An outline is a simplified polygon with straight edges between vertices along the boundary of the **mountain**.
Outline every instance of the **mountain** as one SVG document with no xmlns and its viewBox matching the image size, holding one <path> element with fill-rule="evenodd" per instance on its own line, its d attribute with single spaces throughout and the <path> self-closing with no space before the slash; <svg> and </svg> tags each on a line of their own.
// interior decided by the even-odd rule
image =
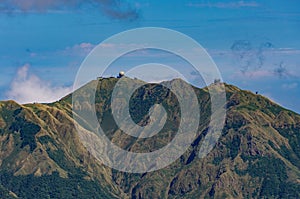
<svg viewBox="0 0 300 199">
<path fill-rule="evenodd" d="M 198 133 L 188 150 L 176 161 L 163 169 L 147 173 L 140 174 L 128 173 L 109 168 L 96 159 L 86 148 L 81 141 L 75 128 L 75 124 L 88 133 L 90 129 L 87 121 L 78 122 L 73 120 L 72 105 L 72 93 L 57 102 L 48 104 L 30 104 L 20 105 L 13 101 L 0 102 L 0 198 L 300 198 L 300 115 L 283 108 L 264 97 L 238 88 L 234 86 L 225 84 L 227 101 L 226 102 L 227 115 L 222 135 L 213 150 L 205 157 L 200 159 L 198 155 L 201 144 L 208 131 L 211 104 L 208 89 L 193 88 L 198 98 L 201 116 Z M 89 98 L 88 89 L 96 85 L 95 106 L 97 117 L 108 138 L 118 146 L 129 151 L 144 153 L 159 149 L 171 141 L 174 137 L 180 121 L 180 110 L 178 102 L 174 94 L 164 87 L 154 84 L 148 84 L 135 91 L 130 100 L 130 111 L 133 121 L 142 126 L 149 122 L 148 111 L 150 107 L 156 103 L 163 104 L 168 114 L 165 125 L 160 133 L 150 138 L 144 139 L 137 139 L 122 132 L 115 123 L 110 105 L 113 88 L 120 79 L 114 78 L 102 78 L 90 82 L 77 91 L 85 98 Z M 79 104 L 81 110 L 89 110 L 88 104 Z M 169 82 L 180 86 L 182 80 L 177 79 Z"/>
</svg>

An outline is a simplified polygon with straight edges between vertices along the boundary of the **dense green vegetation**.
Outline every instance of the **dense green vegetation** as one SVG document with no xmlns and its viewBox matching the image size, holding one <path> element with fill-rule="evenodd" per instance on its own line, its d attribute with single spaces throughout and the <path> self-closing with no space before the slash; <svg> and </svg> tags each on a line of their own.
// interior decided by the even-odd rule
<svg viewBox="0 0 300 199">
<path fill-rule="evenodd" d="M 14 197 L 13 197 L 11 193 L 4 187 L 0 184 L 0 198 L 11 199 L 16 198 Z"/>
<path fill-rule="evenodd" d="M 70 175 L 67 179 L 60 177 L 58 173 L 53 173 L 52 175 L 48 175 L 39 177 L 34 177 L 33 175 L 21 176 L 14 176 L 10 173 L 0 173 L 0 182 L 6 189 L 10 190 L 16 194 L 19 198 L 30 199 L 42 199 L 51 198 L 55 199 L 70 198 L 79 198 L 83 199 L 90 198 L 100 199 L 113 198 L 113 197 L 105 193 L 98 183 L 92 181 L 88 181 L 78 177 Z M 7 192 L 1 192 L 0 188 L 0 193 L 4 194 L 0 196 L 1 197 L 7 196 Z"/>
<path fill-rule="evenodd" d="M 21 146 L 22 148 L 28 145 L 30 146 L 30 150 L 31 152 L 36 148 L 37 144 L 35 139 L 35 135 L 40 131 L 41 127 L 31 122 L 26 121 L 25 119 L 20 117 L 16 117 L 10 128 L 11 132 L 12 131 L 20 132 L 20 136 L 22 141 L 22 145 Z"/>
<path fill-rule="evenodd" d="M 300 157 L 300 127 L 296 127 L 291 125 L 290 126 L 283 128 L 277 128 L 275 129 L 279 132 L 285 137 L 289 140 L 289 144 L 292 148 L 294 153 L 296 154 L 299 159 Z"/>
<path fill-rule="evenodd" d="M 231 141 L 226 144 L 228 145 L 226 145 L 229 150 L 229 155 L 231 159 L 234 159 L 238 154 L 241 141 L 239 136 L 238 135 L 234 135 L 232 139 L 233 140 L 229 140 Z"/>
<path fill-rule="evenodd" d="M 241 171 L 237 171 L 240 175 L 244 175 L 248 174 L 253 177 L 258 177 L 262 181 L 262 185 L 254 192 L 253 197 L 266 198 L 277 198 L 278 196 L 281 198 L 300 198 L 300 185 L 294 184 L 289 182 L 287 174 L 286 167 L 283 161 L 277 158 L 271 156 L 271 157 L 252 156 L 242 155 L 242 159 L 249 162 L 248 169 Z"/>
</svg>

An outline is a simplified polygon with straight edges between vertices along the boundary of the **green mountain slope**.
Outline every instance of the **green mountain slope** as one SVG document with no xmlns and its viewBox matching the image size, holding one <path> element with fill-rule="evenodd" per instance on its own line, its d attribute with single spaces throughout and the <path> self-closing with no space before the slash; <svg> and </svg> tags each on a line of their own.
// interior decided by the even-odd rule
<svg viewBox="0 0 300 199">
<path fill-rule="evenodd" d="M 199 126 L 199 132 L 188 150 L 177 160 L 166 168 L 153 172 L 141 174 L 135 174 L 120 172 L 105 166 L 91 155 L 82 144 L 75 129 L 72 114 L 72 95 L 67 96 L 58 102 L 50 104 L 36 104 L 20 105 L 12 101 L 0 102 L 0 198 L 142 198 L 300 198 L 300 116 L 275 104 L 263 96 L 244 91 L 230 85 L 226 85 L 227 103 L 227 116 L 222 135 L 214 149 L 203 160 L 198 157 L 199 150 L 207 131 L 210 115 L 210 98 L 207 89 L 194 88 L 199 100 L 201 119 Z M 174 137 L 180 121 L 180 108 L 175 96 L 166 88 L 153 84 L 149 84 L 137 90 L 130 99 L 130 112 L 133 120 L 141 126 L 146 125 L 149 119 L 147 114 L 150 107 L 156 103 L 161 103 L 165 108 L 168 114 L 165 126 L 159 134 L 147 139 L 136 139 L 122 132 L 115 123 L 111 112 L 110 101 L 113 88 L 119 79 L 113 78 L 104 78 L 90 83 L 78 90 L 85 99 L 90 97 L 86 89 L 96 84 L 98 89 L 95 96 L 97 117 L 108 138 L 118 146 L 129 151 L 140 152 L 149 152 L 160 148 L 170 142 Z M 87 121 L 80 121 L 81 128 L 88 133 L 90 127 Z M 90 110 L 89 106 L 83 103 L 78 105 L 83 110 Z M 170 84 L 182 84 L 181 80 L 172 80 Z"/>
</svg>

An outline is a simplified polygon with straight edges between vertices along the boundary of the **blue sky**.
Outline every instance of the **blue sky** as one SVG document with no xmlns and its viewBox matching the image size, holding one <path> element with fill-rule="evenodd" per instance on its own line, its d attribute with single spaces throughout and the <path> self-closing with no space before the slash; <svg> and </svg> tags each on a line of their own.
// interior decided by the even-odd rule
<svg viewBox="0 0 300 199">
<path fill-rule="evenodd" d="M 94 0 L 90 1 L 76 0 L 63 1 L 59 0 L 46 1 L 30 0 L 26 1 L 18 0 L 0 0 L 0 100 L 13 99 L 21 103 L 37 101 L 41 102 L 57 100 L 71 90 L 77 71 L 87 54 L 98 44 L 107 38 L 117 33 L 134 28 L 151 26 L 169 28 L 183 33 L 193 38 L 203 46 L 215 61 L 222 75 L 224 81 L 244 89 L 259 92 L 285 107 L 300 113 L 300 16 L 300 1 L 236 1 L 232 0 L 224 1 L 171 1 L 122 1 L 121 5 L 116 1 Z M 152 52 L 136 56 L 146 62 L 158 52 Z M 161 60 L 169 60 L 171 65 L 174 60 L 160 55 Z M 130 60 L 122 64 L 129 64 Z"/>
</svg>

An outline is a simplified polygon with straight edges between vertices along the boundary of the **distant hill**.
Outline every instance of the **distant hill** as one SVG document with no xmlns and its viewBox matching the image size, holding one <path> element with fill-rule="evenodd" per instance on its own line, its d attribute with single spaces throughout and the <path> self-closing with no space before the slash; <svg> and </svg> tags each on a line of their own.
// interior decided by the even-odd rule
<svg viewBox="0 0 300 199">
<path fill-rule="evenodd" d="M 227 116 L 222 135 L 214 149 L 203 159 L 198 158 L 198 153 L 203 139 L 206 134 L 210 117 L 210 98 L 207 88 L 194 88 L 199 101 L 201 117 L 198 134 L 188 150 L 177 160 L 166 168 L 153 172 L 141 174 L 135 174 L 120 172 L 105 166 L 94 158 L 82 144 L 76 132 L 72 115 L 72 93 L 57 102 L 49 104 L 32 104 L 20 105 L 13 101 L 0 102 L 0 198 L 300 198 L 300 115 L 283 108 L 264 97 L 226 84 L 227 106 Z M 178 126 L 180 111 L 176 97 L 165 88 L 155 84 L 149 84 L 137 90 L 131 98 L 130 111 L 133 120 L 140 125 L 146 124 L 148 109 L 155 103 L 162 103 L 167 110 L 168 116 L 166 124 L 160 133 L 148 139 L 136 139 L 120 131 L 115 123 L 111 112 L 110 101 L 113 89 L 118 80 L 117 78 L 104 78 L 87 83 L 86 87 L 97 83 L 96 104 L 97 117 L 107 136 L 112 142 L 129 151 L 147 152 L 158 149 L 171 141 Z M 180 80 L 173 80 L 169 84 L 180 84 Z M 88 131 L 88 126 L 83 122 L 79 124 Z M 78 89 L 86 97 L 84 89 Z M 82 104 L 82 109 L 87 108 Z"/>
</svg>

